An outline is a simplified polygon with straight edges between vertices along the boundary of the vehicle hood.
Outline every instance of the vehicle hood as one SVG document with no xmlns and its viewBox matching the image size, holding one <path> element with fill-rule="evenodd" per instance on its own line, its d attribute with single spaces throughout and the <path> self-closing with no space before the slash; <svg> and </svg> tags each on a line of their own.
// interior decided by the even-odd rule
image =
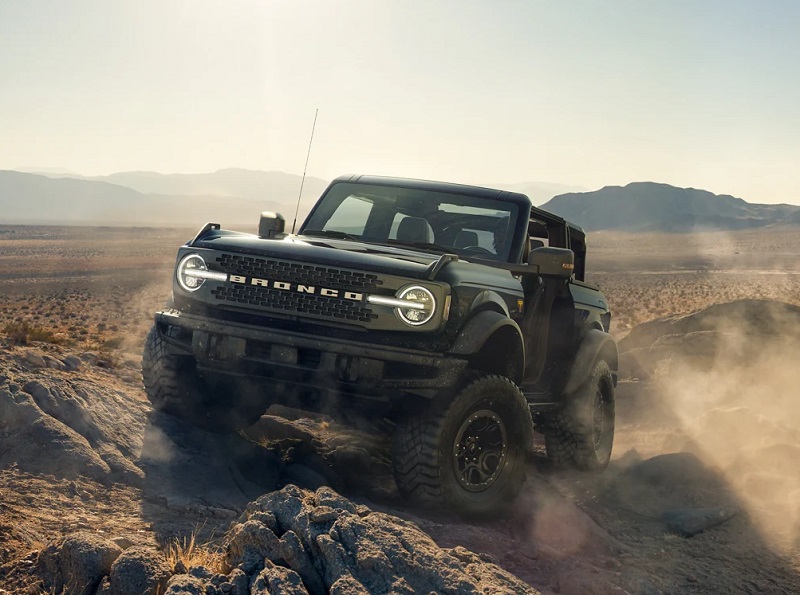
<svg viewBox="0 0 800 595">
<path fill-rule="evenodd" d="M 213 230 L 190 242 L 191 247 L 203 248 L 227 252 L 234 252 L 295 261 L 325 265 L 331 265 L 380 273 L 423 279 L 427 278 L 441 255 L 402 247 L 379 245 L 356 241 L 292 235 L 276 239 L 263 239 L 250 234 L 220 230 Z"/>
</svg>

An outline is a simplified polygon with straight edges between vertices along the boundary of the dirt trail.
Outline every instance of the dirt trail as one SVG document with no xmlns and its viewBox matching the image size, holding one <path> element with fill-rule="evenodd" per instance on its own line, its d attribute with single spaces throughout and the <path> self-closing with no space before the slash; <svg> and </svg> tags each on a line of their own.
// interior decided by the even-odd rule
<svg viewBox="0 0 800 595">
<path fill-rule="evenodd" d="M 627 376 L 618 391 L 618 430 L 614 459 L 606 474 L 552 473 L 541 455 L 534 458 L 523 494 L 501 519 L 470 524 L 443 512 L 428 512 L 405 507 L 394 489 L 388 465 L 386 441 L 378 435 L 338 425 L 332 420 L 276 407 L 244 436 L 213 434 L 151 411 L 129 368 L 102 368 L 96 356 L 42 343 L 26 348 L 0 342 L 0 587 L 15 593 L 38 583 L 36 552 L 58 537 L 85 530 L 130 546 L 164 545 L 174 537 L 196 532 L 200 540 L 219 544 L 250 501 L 290 483 L 310 489 L 329 484 L 357 504 L 413 522 L 442 548 L 465 547 L 544 593 L 800 593 L 800 534 L 796 466 L 800 442 L 786 390 L 797 377 L 776 352 L 737 350 L 727 331 L 713 341 L 690 336 L 699 331 L 697 321 L 682 329 L 664 322 L 660 331 L 638 333 L 647 339 L 624 346 L 638 358 L 627 358 Z M 794 357 L 790 343 L 775 344 L 786 357 Z M 788 317 L 776 319 L 785 338 Z M 649 370 L 647 379 L 629 380 L 641 370 Z M 788 368 L 787 374 L 778 374 L 772 364 Z M 730 396 L 751 395 L 749 402 Z M 691 353 L 689 363 L 678 356 Z M 698 527 L 706 529 L 688 537 Z"/>
</svg>

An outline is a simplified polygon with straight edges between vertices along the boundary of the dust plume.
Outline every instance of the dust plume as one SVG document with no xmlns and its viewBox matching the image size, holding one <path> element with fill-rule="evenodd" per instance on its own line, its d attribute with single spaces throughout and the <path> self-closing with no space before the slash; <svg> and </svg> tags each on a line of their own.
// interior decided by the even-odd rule
<svg viewBox="0 0 800 595">
<path fill-rule="evenodd" d="M 648 350 L 655 368 L 652 397 L 665 412 L 669 412 L 678 431 L 665 447 L 666 452 L 681 450 L 692 452 L 708 465 L 718 470 L 738 496 L 768 543 L 777 546 L 800 546 L 800 366 L 800 309 L 774 302 L 745 301 L 715 306 L 697 315 L 673 322 Z"/>
</svg>

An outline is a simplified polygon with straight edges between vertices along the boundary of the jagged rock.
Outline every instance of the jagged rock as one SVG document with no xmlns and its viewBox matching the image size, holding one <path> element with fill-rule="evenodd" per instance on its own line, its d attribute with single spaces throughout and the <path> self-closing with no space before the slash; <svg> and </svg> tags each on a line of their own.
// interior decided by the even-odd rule
<svg viewBox="0 0 800 595">
<path fill-rule="evenodd" d="M 639 348 L 653 347 L 661 337 L 673 336 L 681 336 L 708 331 L 712 333 L 722 333 L 734 330 L 750 337 L 762 337 L 766 335 L 800 337 L 800 307 L 778 301 L 755 299 L 744 299 L 726 303 L 712 305 L 702 310 L 686 315 L 674 315 L 640 324 L 631 329 L 630 333 L 619 342 L 620 353 Z M 715 335 L 705 337 L 698 335 L 698 341 L 714 341 Z"/>
<path fill-rule="evenodd" d="M 85 352 L 80 355 L 80 359 L 85 363 L 92 365 L 96 365 L 101 359 L 99 355 L 93 352 Z"/>
<path fill-rule="evenodd" d="M 220 589 L 225 591 L 224 585 L 227 584 L 231 586 L 228 592 L 231 595 L 248 595 L 249 581 L 247 575 L 240 569 L 237 568 L 232 570 L 230 574 L 228 575 L 226 583 L 220 584 Z"/>
<path fill-rule="evenodd" d="M 164 595 L 206 595 L 206 584 L 203 580 L 184 574 L 174 576 L 168 581 L 166 590 Z"/>
<path fill-rule="evenodd" d="M 0 451 L 4 460 L 13 461 L 21 468 L 31 472 L 50 473 L 72 479 L 83 476 L 105 482 L 111 469 L 91 447 L 87 440 L 73 429 L 43 412 L 28 393 L 12 393 L 0 388 L 0 418 L 6 423 L 8 430 L 0 439 Z"/>
<path fill-rule="evenodd" d="M 80 358 L 74 355 L 67 355 L 62 361 L 64 365 L 66 371 L 76 371 L 80 370 L 83 362 Z"/>
<path fill-rule="evenodd" d="M 263 415 L 256 423 L 245 430 L 245 434 L 250 438 L 254 440 L 264 439 L 269 441 L 278 440 L 295 440 L 308 443 L 318 441 L 318 436 L 290 420 L 270 415 Z"/>
<path fill-rule="evenodd" d="M 241 566 L 247 573 L 252 573 L 259 565 L 263 565 L 265 559 L 274 560 L 280 559 L 280 540 L 270 528 L 257 521 L 249 520 L 234 527 L 231 531 L 230 537 L 227 545 L 226 560 L 230 567 Z"/>
<path fill-rule="evenodd" d="M 118 546 L 123 550 L 125 550 L 133 546 L 135 544 L 129 538 L 122 536 L 117 536 L 119 537 L 114 537 L 109 540 L 114 543 Z"/>
<path fill-rule="evenodd" d="M 65 593 L 65 595 L 87 595 L 94 594 L 102 578 L 110 573 L 113 564 L 123 551 L 116 544 L 90 533 L 77 533 L 53 542 L 40 552 L 37 563 L 37 573 L 44 583 L 46 589 L 54 593 Z"/>
<path fill-rule="evenodd" d="M 107 388 L 79 383 L 65 384 L 43 380 L 27 382 L 22 389 L 32 395 L 42 411 L 66 425 L 84 437 L 91 445 L 111 444 L 129 456 L 139 450 L 141 445 L 139 432 L 134 431 L 143 429 L 143 416 L 146 406 Z"/>
<path fill-rule="evenodd" d="M 30 365 L 35 368 L 44 368 L 48 366 L 42 356 L 34 352 L 30 351 L 23 352 L 23 357 L 24 361 Z"/>
<path fill-rule="evenodd" d="M 667 525 L 669 531 L 686 537 L 690 537 L 728 521 L 739 514 L 738 510 L 725 507 L 716 507 L 714 508 L 686 509 L 676 509 L 667 511 L 661 516 Z"/>
<path fill-rule="evenodd" d="M 140 400 L 110 388 L 79 377 L 64 382 L 49 371 L 44 371 L 35 379 L 23 383 L 22 392 L 13 392 L 10 385 L 0 389 L 0 417 L 5 423 L 6 431 L 0 438 L 0 466 L 11 460 L 26 472 L 41 473 L 72 479 L 82 476 L 104 482 L 119 481 L 138 486 L 142 483 L 143 474 L 134 462 L 141 449 L 141 437 L 147 405 Z"/>
<path fill-rule="evenodd" d="M 251 595 L 267 595 L 278 593 L 289 595 L 308 595 L 308 590 L 304 587 L 303 582 L 297 573 L 285 567 L 278 566 L 267 560 L 262 571 L 258 575 L 253 583 L 250 591 Z"/>
<path fill-rule="evenodd" d="M 41 357 L 44 361 L 47 368 L 49 368 L 64 371 L 66 367 L 63 362 L 49 355 L 46 354 Z"/>
<path fill-rule="evenodd" d="M 331 422 L 332 418 L 328 415 L 319 412 L 309 411 L 292 407 L 276 403 L 272 403 L 267 409 L 265 414 L 274 416 L 288 420 L 293 421 L 309 420 Z"/>
<path fill-rule="evenodd" d="M 326 592 L 325 585 L 311 557 L 304 547 L 302 542 L 295 532 L 290 530 L 283 534 L 280 540 L 280 557 L 288 566 L 296 571 L 301 578 L 307 589 L 313 595 L 320 595 Z"/>
<path fill-rule="evenodd" d="M 237 568 L 253 577 L 253 593 L 266 593 L 271 591 L 320 594 L 329 593 L 410 593 L 417 592 L 460 593 L 536 593 L 531 588 L 497 566 L 462 548 L 451 550 L 439 548 L 433 540 L 412 523 L 387 514 L 360 510 L 351 502 L 325 486 L 313 493 L 291 485 L 279 491 L 263 495 L 249 505 L 237 524 L 232 528 L 226 548 L 225 561 L 231 567 Z"/>
<path fill-rule="evenodd" d="M 144 479 L 144 473 L 132 461 L 127 458 L 114 446 L 110 444 L 102 444 L 95 449 L 101 458 L 109 467 L 115 478 L 133 486 L 140 486 Z"/>
<path fill-rule="evenodd" d="M 133 546 L 124 551 L 116 560 L 111 567 L 109 578 L 111 588 L 110 595 L 159 595 L 164 589 L 171 574 L 170 568 L 165 559 L 163 553 L 152 547 L 140 546 Z"/>
<path fill-rule="evenodd" d="M 704 465 L 696 455 L 688 452 L 680 452 L 655 456 L 633 465 L 624 472 L 621 477 L 626 480 L 632 480 L 653 485 L 662 485 L 666 486 L 694 484 L 705 485 L 718 485 L 720 481 L 717 476 Z"/>
</svg>

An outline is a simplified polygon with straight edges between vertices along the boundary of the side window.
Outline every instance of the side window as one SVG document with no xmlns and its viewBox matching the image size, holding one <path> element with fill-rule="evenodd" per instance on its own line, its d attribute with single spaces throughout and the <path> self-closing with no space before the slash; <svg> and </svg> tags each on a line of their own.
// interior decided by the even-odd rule
<svg viewBox="0 0 800 595">
<path fill-rule="evenodd" d="M 364 233 L 365 228 L 368 218 L 374 204 L 370 200 L 352 195 L 345 198 L 324 226 L 324 230 L 334 230 L 360 236 Z"/>
<path fill-rule="evenodd" d="M 549 232 L 546 222 L 536 220 L 532 220 L 529 224 L 529 237 L 530 245 L 532 249 L 537 247 L 548 246 L 550 245 Z"/>
</svg>

